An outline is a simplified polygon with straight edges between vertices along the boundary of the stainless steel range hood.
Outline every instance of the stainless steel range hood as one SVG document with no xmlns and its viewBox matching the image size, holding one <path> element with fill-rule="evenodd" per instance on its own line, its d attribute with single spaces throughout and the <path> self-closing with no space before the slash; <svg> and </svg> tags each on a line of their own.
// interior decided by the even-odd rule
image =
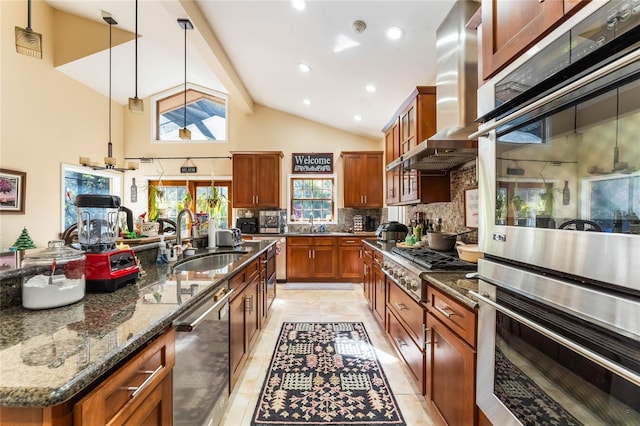
<svg viewBox="0 0 640 426">
<path fill-rule="evenodd" d="M 437 133 L 422 142 L 386 168 L 390 169 L 403 164 L 405 168 L 430 171 L 446 170 L 475 159 L 477 155 L 477 139 L 469 141 L 468 136 L 477 131 L 475 120 L 477 112 L 478 55 L 477 48 L 477 31 L 465 27 L 480 6 L 476 1 L 466 0 L 458 0 L 436 31 L 437 68 L 436 95 Z"/>
</svg>

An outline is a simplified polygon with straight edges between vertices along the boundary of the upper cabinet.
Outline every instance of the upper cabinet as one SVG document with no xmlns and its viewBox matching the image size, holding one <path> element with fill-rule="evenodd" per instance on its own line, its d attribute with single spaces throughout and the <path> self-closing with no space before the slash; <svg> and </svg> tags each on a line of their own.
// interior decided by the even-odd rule
<svg viewBox="0 0 640 426">
<path fill-rule="evenodd" d="M 344 181 L 344 208 L 379 208 L 383 207 L 383 152 L 377 151 L 358 151 L 356 152 L 342 152 L 341 155 L 343 161 Z"/>
<path fill-rule="evenodd" d="M 281 160 L 283 156 L 283 152 L 268 152 L 232 152 L 233 200 L 233 207 L 238 208 L 280 208 Z"/>
<path fill-rule="evenodd" d="M 511 0 L 482 0 L 481 52 L 482 78 L 486 80 L 499 71 L 560 24 L 568 17 L 586 4 L 589 0 L 521 0 L 516 2 Z"/>
</svg>

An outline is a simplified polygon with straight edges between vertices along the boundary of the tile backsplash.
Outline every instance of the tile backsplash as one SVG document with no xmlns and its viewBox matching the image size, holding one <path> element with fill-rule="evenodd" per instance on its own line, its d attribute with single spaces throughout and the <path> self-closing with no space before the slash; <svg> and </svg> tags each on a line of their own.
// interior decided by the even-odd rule
<svg viewBox="0 0 640 426">
<path fill-rule="evenodd" d="M 416 218 L 418 213 L 424 213 L 426 220 L 435 221 L 442 217 L 443 232 L 452 232 L 470 229 L 465 227 L 464 206 L 464 200 L 465 190 L 478 187 L 476 170 L 476 166 L 474 165 L 452 171 L 450 180 L 451 190 L 451 202 L 445 202 L 407 206 L 405 213 L 405 223 L 409 224 L 411 220 Z M 477 243 L 478 239 L 478 235 L 477 230 L 458 238 L 468 243 Z"/>
</svg>

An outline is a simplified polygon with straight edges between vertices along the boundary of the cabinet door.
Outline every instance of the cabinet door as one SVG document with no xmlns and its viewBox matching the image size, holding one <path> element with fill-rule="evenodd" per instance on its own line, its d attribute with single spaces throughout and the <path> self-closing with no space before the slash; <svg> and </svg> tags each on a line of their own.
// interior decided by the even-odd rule
<svg viewBox="0 0 640 426">
<path fill-rule="evenodd" d="M 243 295 L 244 301 L 245 327 L 246 349 L 247 354 L 251 349 L 258 335 L 260 320 L 259 297 L 260 299 L 259 273 L 248 285 Z"/>
<path fill-rule="evenodd" d="M 428 395 L 447 423 L 451 425 L 476 425 L 475 394 L 475 366 L 476 354 L 469 346 L 429 313 L 428 323 L 430 328 L 430 343 L 426 350 L 430 351 L 429 360 L 431 364 L 428 369 Z"/>
<path fill-rule="evenodd" d="M 364 202 L 363 193 L 361 189 L 361 180 L 363 180 L 365 166 L 361 163 L 361 157 L 357 154 L 344 154 L 343 158 L 344 200 L 344 208 L 363 206 Z"/>
<path fill-rule="evenodd" d="M 389 164 L 400 156 L 399 128 L 398 120 L 394 125 L 386 131 L 385 136 L 385 164 Z"/>
<path fill-rule="evenodd" d="M 256 194 L 256 203 L 258 207 L 273 208 L 280 208 L 280 165 L 281 163 L 279 154 L 256 155 L 256 160 L 257 174 L 255 194 Z"/>
<path fill-rule="evenodd" d="M 333 280 L 338 276 L 338 247 L 334 246 L 322 246 L 314 245 L 312 251 L 313 273 L 314 278 Z"/>
<path fill-rule="evenodd" d="M 396 204 L 400 202 L 400 170 L 396 169 L 386 173 L 386 201 L 387 205 L 392 205 Z"/>
<path fill-rule="evenodd" d="M 360 246 L 345 246 L 341 245 L 339 248 L 339 277 L 348 281 L 361 282 L 362 278 L 362 252 Z"/>
<path fill-rule="evenodd" d="M 563 16 L 564 0 L 523 0 L 519 1 L 501 0 L 482 0 L 482 62 L 482 73 L 483 79 L 487 79 L 505 66 L 545 35 Z"/>
<path fill-rule="evenodd" d="M 417 96 L 405 109 L 401 114 L 399 120 L 400 154 L 404 154 L 413 148 L 417 145 L 416 136 L 417 98 Z"/>
<path fill-rule="evenodd" d="M 232 188 L 233 197 L 233 207 L 242 208 L 246 208 L 255 207 L 256 201 L 255 186 L 256 174 L 255 176 L 256 165 L 255 156 L 248 154 L 233 154 L 232 166 L 233 190 Z"/>
<path fill-rule="evenodd" d="M 377 264 L 374 264 L 373 270 L 374 278 L 374 289 L 375 293 L 374 298 L 374 313 L 379 322 L 382 327 L 386 330 L 385 324 L 386 316 L 386 306 L 385 275 Z"/>
<path fill-rule="evenodd" d="M 233 389 L 242 368 L 244 359 L 247 353 L 245 343 L 245 305 L 243 292 L 235 296 L 230 303 L 230 360 L 231 378 L 230 389 Z"/>
<path fill-rule="evenodd" d="M 313 264 L 311 252 L 313 248 L 312 246 L 296 246 L 287 244 L 287 280 L 304 279 L 309 279 L 313 277 Z"/>
<path fill-rule="evenodd" d="M 373 310 L 373 302 L 374 298 L 373 291 L 373 278 L 372 263 L 370 259 L 364 259 L 363 266 L 363 281 L 364 291 L 365 297 L 368 303 L 370 310 Z"/>
<path fill-rule="evenodd" d="M 420 196 L 419 191 L 419 171 L 415 170 L 409 170 L 401 166 L 400 171 L 400 203 L 409 203 L 418 201 Z"/>
<path fill-rule="evenodd" d="M 383 162 L 382 153 L 369 153 L 362 156 L 363 167 L 362 174 L 359 178 L 361 190 L 364 196 L 364 201 L 363 206 L 370 208 L 383 208 Z"/>
</svg>

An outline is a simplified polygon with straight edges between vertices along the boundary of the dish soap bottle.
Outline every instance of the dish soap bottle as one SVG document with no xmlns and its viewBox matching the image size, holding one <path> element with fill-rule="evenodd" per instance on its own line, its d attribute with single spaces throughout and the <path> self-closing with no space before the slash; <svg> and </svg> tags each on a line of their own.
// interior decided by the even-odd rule
<svg viewBox="0 0 640 426">
<path fill-rule="evenodd" d="M 414 229 L 414 233 L 416 242 L 417 242 L 421 241 L 422 237 L 422 226 L 419 222 L 415 227 Z"/>
</svg>

